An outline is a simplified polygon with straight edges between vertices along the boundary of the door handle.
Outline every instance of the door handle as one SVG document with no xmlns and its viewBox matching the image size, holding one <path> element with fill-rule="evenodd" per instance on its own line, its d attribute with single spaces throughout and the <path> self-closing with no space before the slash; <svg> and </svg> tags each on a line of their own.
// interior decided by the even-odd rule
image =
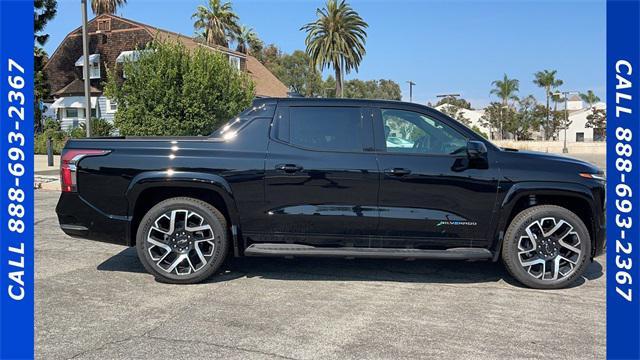
<svg viewBox="0 0 640 360">
<path fill-rule="evenodd" d="M 287 173 L 294 173 L 302 170 L 303 168 L 304 167 L 293 164 L 279 164 L 274 168 L 277 170 L 283 171 Z"/>
<path fill-rule="evenodd" d="M 398 176 L 402 176 L 409 175 L 411 172 L 411 170 L 403 168 L 392 168 L 390 169 L 386 169 L 384 170 L 385 174 L 389 175 Z"/>
</svg>

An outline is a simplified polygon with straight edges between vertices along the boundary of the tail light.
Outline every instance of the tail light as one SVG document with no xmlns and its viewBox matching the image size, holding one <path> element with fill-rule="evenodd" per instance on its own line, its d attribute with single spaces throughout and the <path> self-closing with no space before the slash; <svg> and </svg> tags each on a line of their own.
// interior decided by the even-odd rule
<svg viewBox="0 0 640 360">
<path fill-rule="evenodd" d="M 62 192 L 77 192 L 77 163 L 83 158 L 89 156 L 99 156 L 108 154 L 111 150 L 100 150 L 78 149 L 69 149 L 63 151 L 61 157 L 60 171 L 61 173 L 61 188 Z"/>
</svg>

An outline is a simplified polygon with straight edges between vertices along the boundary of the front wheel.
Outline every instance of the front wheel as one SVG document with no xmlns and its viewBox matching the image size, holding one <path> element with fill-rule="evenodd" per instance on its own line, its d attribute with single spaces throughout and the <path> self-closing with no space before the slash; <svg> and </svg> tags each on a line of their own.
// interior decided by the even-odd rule
<svg viewBox="0 0 640 360">
<path fill-rule="evenodd" d="M 587 266 L 591 251 L 591 243 L 589 233 L 585 225 L 577 215 L 565 208 L 553 205 L 540 205 L 523 210 L 513 219 L 506 232 L 502 252 L 502 259 L 509 273 L 520 282 L 529 287 L 543 289 L 556 289 L 566 287 L 582 275 Z"/>
<path fill-rule="evenodd" d="M 220 267 L 227 253 L 228 244 L 225 217 L 214 207 L 207 203 L 196 199 L 185 197 L 178 197 L 162 201 L 150 209 L 142 219 L 138 228 L 136 241 L 137 254 L 145 269 L 159 280 L 167 283 L 184 284 L 201 282 L 210 276 Z"/>
</svg>

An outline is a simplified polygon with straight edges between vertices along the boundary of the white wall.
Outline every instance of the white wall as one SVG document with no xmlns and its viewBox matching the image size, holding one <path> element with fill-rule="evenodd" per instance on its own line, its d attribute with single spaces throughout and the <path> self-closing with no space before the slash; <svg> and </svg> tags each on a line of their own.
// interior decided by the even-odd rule
<svg viewBox="0 0 640 360">
<path fill-rule="evenodd" d="M 591 109 L 585 109 L 568 114 L 569 118 L 572 122 L 567 131 L 567 142 L 576 142 L 577 133 L 584 133 L 584 141 L 589 142 L 593 141 L 594 128 L 586 128 L 587 116 L 591 114 Z M 606 109 L 606 103 L 598 103 L 594 106 L 599 109 Z M 559 135 L 559 140 L 564 140 L 564 130 L 560 130 Z"/>
</svg>

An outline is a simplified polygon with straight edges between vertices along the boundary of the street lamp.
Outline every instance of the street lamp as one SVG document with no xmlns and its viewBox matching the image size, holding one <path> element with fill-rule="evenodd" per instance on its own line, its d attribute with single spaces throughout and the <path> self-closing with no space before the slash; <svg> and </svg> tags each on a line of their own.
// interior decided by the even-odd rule
<svg viewBox="0 0 640 360">
<path fill-rule="evenodd" d="M 454 98 L 462 96 L 459 94 L 439 94 L 435 96 L 438 98 L 445 98 L 449 97 Z"/>
<path fill-rule="evenodd" d="M 557 96 L 563 95 L 564 96 L 565 118 L 565 122 L 563 127 L 564 129 L 564 138 L 563 153 L 568 153 L 567 142 L 567 129 L 569 125 L 568 118 L 568 114 L 567 99 L 569 94 L 573 94 L 578 92 L 574 91 L 562 91 L 564 92 L 557 91 L 559 92 L 552 93 L 552 95 Z"/>
<path fill-rule="evenodd" d="M 410 80 L 406 82 L 409 84 L 410 90 L 410 102 L 412 102 L 412 89 L 414 85 L 415 85 L 417 84 Z"/>
</svg>

